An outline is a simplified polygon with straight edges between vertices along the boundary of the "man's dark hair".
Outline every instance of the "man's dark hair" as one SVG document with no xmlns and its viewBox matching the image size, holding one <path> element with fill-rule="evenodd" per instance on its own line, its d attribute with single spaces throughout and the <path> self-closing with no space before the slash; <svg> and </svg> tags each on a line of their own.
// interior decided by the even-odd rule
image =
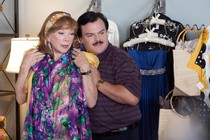
<svg viewBox="0 0 210 140">
<path fill-rule="evenodd" d="M 85 25 L 90 22 L 94 22 L 98 19 L 100 18 L 104 23 L 105 25 L 106 30 L 108 30 L 108 25 L 109 27 L 108 22 L 108 21 L 106 17 L 106 16 L 99 12 L 89 11 L 87 12 L 86 12 L 79 17 L 77 21 L 78 25 L 78 29 L 77 33 L 78 37 L 81 37 L 82 35 L 81 26 L 84 25 Z"/>
</svg>

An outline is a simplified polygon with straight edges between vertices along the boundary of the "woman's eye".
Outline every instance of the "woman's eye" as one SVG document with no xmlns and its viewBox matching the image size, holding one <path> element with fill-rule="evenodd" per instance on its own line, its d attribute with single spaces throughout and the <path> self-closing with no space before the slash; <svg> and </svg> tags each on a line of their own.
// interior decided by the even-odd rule
<svg viewBox="0 0 210 140">
<path fill-rule="evenodd" d="M 58 32 L 58 34 L 65 34 L 62 32 Z"/>
</svg>

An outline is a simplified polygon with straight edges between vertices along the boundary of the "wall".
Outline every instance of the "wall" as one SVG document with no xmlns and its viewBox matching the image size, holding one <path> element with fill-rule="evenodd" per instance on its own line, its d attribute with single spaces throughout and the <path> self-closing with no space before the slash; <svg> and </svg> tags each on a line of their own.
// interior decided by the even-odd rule
<svg viewBox="0 0 210 140">
<path fill-rule="evenodd" d="M 130 1 L 126 0 L 102 0 L 102 12 L 109 18 L 115 21 L 119 27 L 120 39 L 121 45 L 127 38 L 128 40 L 130 31 L 130 26 L 134 21 L 139 21 L 149 16 L 152 11 L 153 5 L 155 2 L 155 0 L 134 0 Z M 210 25 L 210 17 L 209 19 L 210 7 L 209 9 L 210 1 L 208 0 L 198 0 L 200 1 L 194 0 L 165 0 L 166 6 L 166 10 L 165 14 L 172 19 L 178 21 L 184 25 L 188 24 L 192 26 L 195 24 L 197 24 L 199 28 L 202 24 L 209 25 Z"/>
<path fill-rule="evenodd" d="M 210 12 L 210 7 L 209 9 L 210 1 L 208 0 L 198 0 L 200 1 L 194 0 L 168 0 L 166 3 L 166 15 L 167 15 L 173 19 L 176 20 L 180 21 L 183 25 L 190 24 L 188 25 L 192 26 L 195 24 L 199 25 L 197 26 L 199 27 L 203 24 L 207 25 L 206 26 L 210 25 L 210 20 L 209 16 Z"/>
<path fill-rule="evenodd" d="M 120 39 L 121 45 L 129 36 L 130 30 L 130 26 L 133 22 L 138 21 L 145 18 L 149 16 L 152 11 L 155 0 L 140 0 L 142 1 L 136 0 L 132 0 L 132 2 L 127 0 L 102 0 L 102 11 L 107 17 L 108 18 L 114 21 L 115 21 L 118 26 L 120 35 Z"/>
<path fill-rule="evenodd" d="M 70 0 L 52 0 L 54 1 L 46 0 L 32 0 L 28 1 L 26 0 L 21 0 L 19 5 L 20 23 L 20 36 L 25 36 L 25 34 L 29 34 L 32 36 L 36 36 L 41 27 L 41 25 L 45 19 L 52 11 L 57 10 L 63 10 L 71 13 L 76 20 L 82 13 L 86 11 L 88 7 L 91 0 L 84 0 L 80 1 Z M 141 20 L 149 16 L 152 10 L 155 0 L 132 0 L 132 2 L 125 0 L 102 0 L 102 12 L 110 19 L 116 22 L 118 26 L 120 34 L 120 43 L 124 42 L 129 36 L 130 31 L 129 30 L 130 26 L 133 22 Z M 176 20 L 180 22 L 184 25 L 188 24 L 192 26 L 196 23 L 199 27 L 201 24 L 210 25 L 210 20 L 209 18 L 210 8 L 207 6 L 210 5 L 210 0 L 200 0 L 199 2 L 196 0 L 175 0 L 177 1 L 170 0 L 166 0 L 166 15 L 172 19 Z"/>
<path fill-rule="evenodd" d="M 29 0 L 23 0 L 19 1 L 19 27 L 20 33 L 19 35 L 23 37 L 26 34 L 30 34 L 30 36 L 37 36 L 38 33 L 41 28 L 42 24 L 46 18 L 50 13 L 54 11 L 59 10 L 65 11 L 71 13 L 73 18 L 77 19 L 79 15 L 80 15 L 84 12 L 85 12 L 89 5 L 90 1 L 91 0 L 83 0 L 81 1 L 73 0 Z"/>
</svg>

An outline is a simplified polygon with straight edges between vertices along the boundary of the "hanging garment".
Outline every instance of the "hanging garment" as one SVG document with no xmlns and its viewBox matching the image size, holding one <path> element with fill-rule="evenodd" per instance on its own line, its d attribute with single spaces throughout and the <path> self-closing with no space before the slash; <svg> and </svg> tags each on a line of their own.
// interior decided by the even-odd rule
<svg viewBox="0 0 210 140">
<path fill-rule="evenodd" d="M 202 90 L 206 89 L 208 86 L 206 80 L 206 76 L 204 70 L 206 66 L 206 62 L 203 58 L 203 55 L 206 51 L 206 44 L 208 40 L 208 31 L 205 27 L 203 31 L 204 32 L 202 32 L 196 45 L 195 49 L 192 54 L 190 58 L 187 66 L 192 69 L 198 73 L 199 80 L 202 86 L 199 88 Z"/>
<path fill-rule="evenodd" d="M 157 140 L 158 129 L 159 109 L 159 96 L 160 96 L 164 97 L 167 92 L 169 91 L 168 86 L 168 78 L 166 70 L 167 51 L 165 50 L 155 50 L 151 51 L 137 50 L 128 50 L 128 52 L 134 59 L 137 63 L 139 67 L 140 71 L 142 75 L 142 94 L 141 99 L 139 103 L 139 106 L 142 113 L 142 117 L 140 121 L 140 139 L 143 140 Z"/>
<path fill-rule="evenodd" d="M 108 20 L 109 25 L 108 32 L 108 39 L 109 41 L 113 46 L 120 47 L 119 37 L 119 33 L 117 24 L 113 21 L 112 20 Z"/>
<path fill-rule="evenodd" d="M 134 44 L 126 48 L 128 52 L 134 59 L 137 63 L 141 72 L 142 76 L 142 95 L 139 104 L 140 109 L 142 113 L 142 117 L 140 122 L 140 126 L 139 132 L 140 140 L 158 140 L 158 133 L 159 111 L 160 108 L 159 103 L 159 96 L 165 97 L 166 94 L 174 87 L 173 66 L 173 55 L 172 51 L 174 47 L 164 45 L 164 43 L 160 44 L 156 42 L 142 42 Z M 174 43 L 175 45 L 177 35 L 181 32 L 184 27 L 182 24 L 176 21 L 172 20 L 168 17 L 162 14 L 157 17 L 161 20 L 160 24 L 154 23 L 150 25 L 148 22 L 150 17 L 145 19 L 138 22 L 133 23 L 130 28 L 130 38 L 126 42 L 134 38 L 142 37 L 146 33 L 148 33 L 146 29 L 150 31 L 155 31 L 150 34 L 163 39 Z"/>
</svg>

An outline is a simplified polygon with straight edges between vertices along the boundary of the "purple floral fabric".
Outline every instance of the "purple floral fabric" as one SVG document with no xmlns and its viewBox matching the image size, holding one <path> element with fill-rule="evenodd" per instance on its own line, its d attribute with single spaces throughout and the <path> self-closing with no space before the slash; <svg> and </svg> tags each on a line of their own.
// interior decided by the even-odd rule
<svg viewBox="0 0 210 140">
<path fill-rule="evenodd" d="M 90 124 L 88 114 L 86 101 L 82 84 L 82 78 L 78 68 L 72 61 L 72 51 L 70 50 L 65 54 L 56 62 L 48 56 L 47 56 L 32 68 L 36 72 L 33 76 L 31 93 L 29 107 L 25 120 L 23 132 L 22 139 L 36 139 L 36 140 L 40 139 L 44 140 L 45 139 L 49 140 L 53 139 L 60 140 L 92 140 L 91 135 Z"/>
</svg>

